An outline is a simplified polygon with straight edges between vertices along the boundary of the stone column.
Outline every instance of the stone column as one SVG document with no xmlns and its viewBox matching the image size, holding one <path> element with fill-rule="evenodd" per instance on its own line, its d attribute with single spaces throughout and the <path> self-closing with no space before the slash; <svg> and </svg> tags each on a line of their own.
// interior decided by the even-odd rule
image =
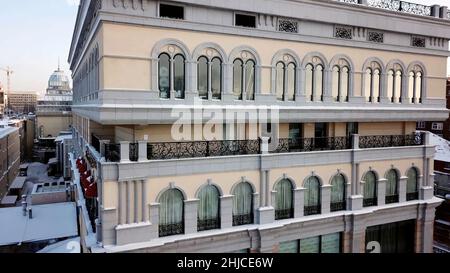
<svg viewBox="0 0 450 273">
<path fill-rule="evenodd" d="M 405 202 L 406 202 L 406 197 L 407 185 L 407 181 L 408 177 L 406 176 L 401 176 L 399 180 L 399 189 L 398 187 L 399 201 L 400 203 Z"/>
<path fill-rule="evenodd" d="M 321 214 L 325 214 L 330 213 L 331 192 L 332 185 L 322 185 L 321 188 Z"/>
<path fill-rule="evenodd" d="M 121 141 L 120 144 L 120 161 L 121 163 L 125 163 L 130 162 L 130 142 L 126 141 Z"/>
<path fill-rule="evenodd" d="M 298 68 L 297 71 L 298 77 L 296 77 L 296 87 L 295 100 L 298 102 L 306 102 L 305 93 L 305 69 L 303 68 Z"/>
<path fill-rule="evenodd" d="M 298 189 L 294 189 L 294 205 L 293 203 L 294 211 L 294 218 L 299 218 L 303 216 L 304 216 L 304 194 L 305 188 L 296 188 Z"/>
<path fill-rule="evenodd" d="M 387 96 L 387 73 L 384 72 L 380 74 L 380 103 L 385 104 L 387 104 L 391 102 L 389 98 Z"/>
<path fill-rule="evenodd" d="M 151 238 L 158 238 L 159 236 L 159 210 L 160 204 L 158 203 L 154 203 L 149 205 L 150 215 L 150 221 L 152 225 L 152 234 Z"/>
<path fill-rule="evenodd" d="M 440 16 L 440 9 L 441 9 L 440 5 L 434 5 L 432 6 L 431 7 L 431 16 L 434 17 L 439 18 Z"/>
<path fill-rule="evenodd" d="M 148 222 L 149 220 L 149 216 L 147 200 L 147 181 L 145 180 L 141 180 L 141 184 L 142 202 L 142 222 Z"/>
<path fill-rule="evenodd" d="M 139 199 L 139 191 L 140 185 L 139 181 L 133 181 L 134 199 L 134 223 L 138 223 L 140 222 L 139 215 L 139 205 L 143 203 L 141 202 L 140 204 Z"/>
<path fill-rule="evenodd" d="M 125 182 L 118 182 L 118 205 L 118 211 L 119 225 L 121 225 L 125 224 L 126 215 L 125 212 L 124 208 L 125 196 Z"/>
<path fill-rule="evenodd" d="M 220 198 L 220 207 L 221 227 L 222 229 L 232 227 L 232 219 L 233 199 L 233 195 L 225 195 L 221 197 Z"/>
<path fill-rule="evenodd" d="M 138 162 L 144 162 L 148 160 L 147 155 L 147 141 L 139 141 L 138 144 L 139 145 L 138 150 L 139 155 L 138 159 Z"/>
<path fill-rule="evenodd" d="M 199 200 L 197 199 L 192 199 L 190 200 L 185 200 L 184 203 L 184 218 L 185 234 L 197 233 L 198 204 Z"/>
<path fill-rule="evenodd" d="M 132 202 L 131 202 L 133 194 L 132 187 L 132 181 L 127 181 L 126 184 L 126 190 L 127 194 L 126 203 L 126 222 L 127 224 L 131 224 L 133 221 L 131 206 L 132 206 Z"/>
<path fill-rule="evenodd" d="M 332 70 L 327 68 L 328 69 L 324 69 L 323 74 L 324 72 L 323 77 L 324 82 L 323 85 L 323 102 L 331 102 L 333 101 L 331 91 L 332 82 L 331 81 Z"/>
<path fill-rule="evenodd" d="M 379 178 L 381 179 L 378 179 L 377 188 L 377 205 L 380 206 L 385 204 L 386 189 L 386 185 L 387 179 L 383 178 Z"/>
</svg>

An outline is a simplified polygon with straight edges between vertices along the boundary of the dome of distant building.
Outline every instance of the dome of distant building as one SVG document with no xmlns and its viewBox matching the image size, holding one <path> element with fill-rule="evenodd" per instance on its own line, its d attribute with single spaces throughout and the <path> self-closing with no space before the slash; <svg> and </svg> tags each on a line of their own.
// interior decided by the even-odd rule
<svg viewBox="0 0 450 273">
<path fill-rule="evenodd" d="M 70 90 L 69 78 L 68 78 L 64 72 L 58 68 L 50 77 L 48 83 L 48 89 L 59 90 Z"/>
</svg>

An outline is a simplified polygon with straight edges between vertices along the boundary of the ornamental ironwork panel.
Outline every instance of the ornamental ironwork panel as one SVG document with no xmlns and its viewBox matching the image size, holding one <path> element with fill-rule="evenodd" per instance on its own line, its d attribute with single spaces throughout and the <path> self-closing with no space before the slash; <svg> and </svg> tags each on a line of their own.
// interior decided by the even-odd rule
<svg viewBox="0 0 450 273">
<path fill-rule="evenodd" d="M 216 229 L 220 229 L 220 218 L 213 218 L 215 219 L 210 219 L 202 220 L 198 219 L 197 226 L 198 231 L 202 231 Z"/>
<path fill-rule="evenodd" d="M 384 34 L 383 32 L 369 31 L 368 34 L 368 41 L 379 43 L 383 43 L 384 41 Z"/>
<path fill-rule="evenodd" d="M 235 226 L 251 224 L 253 223 L 253 218 L 254 218 L 252 213 L 248 214 L 238 215 L 233 215 L 233 226 Z"/>
<path fill-rule="evenodd" d="M 286 19 L 279 19 L 278 22 L 278 30 L 284 32 L 294 33 L 298 33 L 298 22 L 294 20 Z"/>
<path fill-rule="evenodd" d="M 159 237 L 171 236 L 174 235 L 183 234 L 184 232 L 184 225 L 181 221 L 180 223 L 170 224 L 163 225 L 159 225 Z"/>
<path fill-rule="evenodd" d="M 417 191 L 415 192 L 411 192 L 406 194 L 406 201 L 417 200 L 418 200 L 419 194 Z"/>
<path fill-rule="evenodd" d="M 377 204 L 377 199 L 376 197 L 374 198 L 364 198 L 363 201 L 363 207 L 376 206 Z"/>
<path fill-rule="evenodd" d="M 320 214 L 321 212 L 321 207 L 320 205 L 317 205 L 313 206 L 305 206 L 304 209 L 304 214 L 305 216 L 312 215 Z"/>
<path fill-rule="evenodd" d="M 327 137 L 323 138 L 312 138 L 290 139 L 279 139 L 277 148 L 270 152 L 275 153 L 301 152 L 315 151 L 330 150 L 343 150 L 351 148 L 350 138 L 346 137 Z"/>
<path fill-rule="evenodd" d="M 400 1 L 394 0 L 368 0 L 367 2 L 368 6 L 385 9 L 393 11 L 399 11 L 400 7 Z"/>
<path fill-rule="evenodd" d="M 275 210 L 275 220 L 279 220 L 293 218 L 293 210 L 292 208 L 290 209 L 285 209 Z"/>
<path fill-rule="evenodd" d="M 150 143 L 147 146 L 148 160 L 167 159 L 193 158 L 200 157 L 222 156 L 235 155 L 239 155 L 260 154 L 260 140 L 226 140 L 224 141 L 207 141 L 185 142 Z"/>
<path fill-rule="evenodd" d="M 94 134 L 92 134 L 91 137 L 91 143 L 92 147 L 94 147 L 98 153 L 99 151 L 100 153 L 100 139 Z"/>
<path fill-rule="evenodd" d="M 385 204 L 398 203 L 399 201 L 399 195 L 397 194 L 395 195 L 393 195 L 385 196 Z"/>
<path fill-rule="evenodd" d="M 348 27 L 342 27 L 339 26 L 335 27 L 335 37 L 343 39 L 351 39 L 353 38 L 352 33 L 352 28 Z"/>
<path fill-rule="evenodd" d="M 423 133 L 416 133 L 409 135 L 391 135 L 369 136 L 359 136 L 359 148 L 363 149 L 370 148 L 396 147 L 407 146 L 416 146 L 423 145 L 424 139 Z"/>
<path fill-rule="evenodd" d="M 129 151 L 129 155 L 130 161 L 138 161 L 138 157 L 139 151 L 138 153 L 139 144 L 137 143 L 131 143 L 130 146 Z"/>
<path fill-rule="evenodd" d="M 432 7 L 423 5 L 412 3 L 401 1 L 401 6 L 400 10 L 404 12 L 416 15 L 427 16 L 431 16 L 431 8 Z"/>
<path fill-rule="evenodd" d="M 121 157 L 120 154 L 120 144 L 104 144 L 105 146 L 105 157 L 108 162 L 119 162 Z"/>
<path fill-rule="evenodd" d="M 358 4 L 359 3 L 358 0 L 339 0 L 337 1 L 347 3 L 354 4 Z"/>
<path fill-rule="evenodd" d="M 330 204 L 330 211 L 333 212 L 339 211 L 346 210 L 346 202 L 344 201 L 340 202 L 334 202 Z"/>
<path fill-rule="evenodd" d="M 418 47 L 425 48 L 426 46 L 426 39 L 422 37 L 412 37 L 411 40 L 411 45 L 414 47 Z"/>
</svg>

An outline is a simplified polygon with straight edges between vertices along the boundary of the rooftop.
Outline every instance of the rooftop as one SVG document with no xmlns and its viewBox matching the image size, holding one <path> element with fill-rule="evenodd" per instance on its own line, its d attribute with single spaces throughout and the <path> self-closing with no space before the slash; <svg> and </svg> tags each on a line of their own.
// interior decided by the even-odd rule
<svg viewBox="0 0 450 273">
<path fill-rule="evenodd" d="M 2 223 L 2 231 L 0 234 L 0 246 L 40 241 L 78 236 L 76 208 L 75 203 L 57 203 L 55 204 L 37 205 L 32 207 L 33 218 L 31 219 L 27 216 L 23 216 L 22 207 L 16 207 L 0 209 L 0 223 Z"/>
</svg>

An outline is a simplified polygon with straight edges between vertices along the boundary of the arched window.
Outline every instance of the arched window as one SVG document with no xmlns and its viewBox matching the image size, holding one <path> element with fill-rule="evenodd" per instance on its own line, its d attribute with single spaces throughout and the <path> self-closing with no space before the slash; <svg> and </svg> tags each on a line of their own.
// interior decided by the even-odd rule
<svg viewBox="0 0 450 273">
<path fill-rule="evenodd" d="M 276 64 L 276 91 L 277 99 L 281 101 L 287 100 L 290 101 L 295 101 L 295 83 L 296 75 L 295 77 L 296 66 L 293 62 L 286 64 L 281 61 Z"/>
<path fill-rule="evenodd" d="M 380 102 L 380 98 L 381 76 L 381 65 L 376 62 L 372 62 L 365 70 L 364 81 L 364 95 L 366 99 L 367 102 L 370 102 L 375 103 Z"/>
<path fill-rule="evenodd" d="M 406 199 L 408 201 L 413 200 L 417 200 L 418 198 L 418 179 L 419 177 L 416 168 L 410 168 L 407 173 L 407 180 Z"/>
<path fill-rule="evenodd" d="M 375 173 L 372 171 L 367 172 L 367 173 L 364 178 L 364 182 L 363 205 L 365 207 L 372 206 L 376 206 L 377 204 L 377 179 Z"/>
<path fill-rule="evenodd" d="M 396 103 L 401 102 L 402 84 L 402 71 L 399 69 L 396 70 L 392 69 L 388 71 L 387 75 L 388 87 L 387 92 L 387 96 L 392 103 Z"/>
<path fill-rule="evenodd" d="M 246 182 L 242 182 L 237 185 L 233 191 L 233 226 L 237 226 L 241 225 L 252 224 L 253 222 L 253 192 L 252 188 L 250 184 Z"/>
<path fill-rule="evenodd" d="M 184 233 L 184 201 L 183 194 L 177 189 L 171 189 L 164 192 L 159 199 L 160 206 L 159 211 L 159 236 L 161 237 L 175 235 Z"/>
<path fill-rule="evenodd" d="M 332 212 L 335 211 L 345 210 L 346 208 L 346 184 L 344 176 L 342 174 L 338 174 L 333 177 L 331 183 L 332 188 L 331 189 L 331 202 L 330 209 Z"/>
<path fill-rule="evenodd" d="M 276 91 L 277 99 L 282 101 L 283 99 L 284 101 L 284 96 L 285 76 L 285 64 L 282 62 L 278 62 L 276 66 Z"/>
<path fill-rule="evenodd" d="M 199 97 L 208 100 L 210 95 L 214 99 L 221 99 L 222 73 L 222 62 L 219 57 L 215 57 L 210 61 L 206 56 L 201 56 L 198 60 L 198 68 L 197 72 L 198 76 L 198 89 Z"/>
<path fill-rule="evenodd" d="M 202 56 L 198 59 L 198 72 L 197 70 L 198 78 L 198 89 L 199 97 L 203 99 L 208 99 L 208 60 L 206 57 Z"/>
<path fill-rule="evenodd" d="M 199 202 L 198 209 L 198 224 L 197 222 L 198 231 L 202 231 L 207 230 L 216 229 L 220 228 L 220 198 L 218 189 L 214 185 L 209 185 L 202 188 L 198 195 Z"/>
<path fill-rule="evenodd" d="M 162 53 L 159 57 L 159 63 L 158 61 L 159 66 L 158 70 L 159 80 L 159 85 L 160 97 L 163 98 L 169 98 L 170 96 L 171 81 L 170 66 L 170 57 L 167 53 Z"/>
<path fill-rule="evenodd" d="M 222 60 L 218 57 L 216 57 L 212 59 L 211 66 L 211 86 L 212 98 L 215 99 L 219 100 L 221 99 L 222 87 Z"/>
<path fill-rule="evenodd" d="M 248 60 L 245 65 L 245 69 L 244 73 L 245 77 L 245 87 L 244 91 L 246 92 L 246 99 L 249 100 L 254 100 L 255 98 L 255 62 L 252 60 Z"/>
<path fill-rule="evenodd" d="M 243 92 L 243 64 L 242 60 L 238 59 L 236 59 L 233 63 L 233 92 L 235 99 L 240 100 L 242 100 Z"/>
<path fill-rule="evenodd" d="M 169 54 L 165 53 L 159 54 L 158 69 L 159 86 L 160 98 L 170 98 L 170 94 L 172 90 L 175 92 L 175 98 L 184 99 L 185 93 L 185 57 L 181 53 L 177 54 L 172 58 Z"/>
<path fill-rule="evenodd" d="M 293 216 L 293 187 L 291 181 L 287 179 L 283 179 L 277 183 L 275 188 L 276 192 L 275 205 L 275 218 L 276 220 L 292 218 Z"/>
<path fill-rule="evenodd" d="M 313 72 L 314 68 L 312 64 L 308 64 L 306 67 L 305 71 L 306 75 L 305 79 L 306 85 L 305 91 L 306 95 L 306 98 L 311 100 L 312 101 L 314 100 L 313 93 Z"/>
<path fill-rule="evenodd" d="M 335 102 L 347 102 L 349 97 L 350 89 L 349 91 L 350 85 L 350 64 L 345 58 L 341 58 L 334 62 L 333 63 L 331 73 L 331 85 L 332 97 Z"/>
<path fill-rule="evenodd" d="M 388 204 L 392 203 L 396 203 L 399 201 L 398 188 L 398 182 L 399 178 L 396 171 L 392 169 L 391 168 L 386 175 L 387 182 L 386 183 L 386 188 L 385 203 Z"/>
<path fill-rule="evenodd" d="M 183 55 L 179 54 L 177 54 L 174 59 L 174 90 L 176 93 L 175 97 L 179 99 L 184 99 L 185 93 L 185 59 Z"/>
<path fill-rule="evenodd" d="M 314 176 L 310 176 L 304 185 L 305 190 L 304 193 L 304 214 L 305 216 L 310 215 L 319 214 L 321 213 L 321 209 L 320 186 L 320 182 L 318 178 Z"/>
<path fill-rule="evenodd" d="M 421 67 L 417 65 L 415 65 L 412 70 L 408 73 L 408 93 L 409 101 L 412 103 L 422 103 L 423 91 L 423 71 Z"/>
</svg>

